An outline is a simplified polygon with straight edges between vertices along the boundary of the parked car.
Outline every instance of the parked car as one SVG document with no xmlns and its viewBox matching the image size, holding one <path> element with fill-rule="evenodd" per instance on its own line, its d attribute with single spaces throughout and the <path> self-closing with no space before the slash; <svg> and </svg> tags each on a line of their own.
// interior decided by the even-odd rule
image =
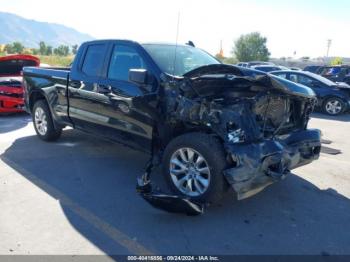
<svg viewBox="0 0 350 262">
<path fill-rule="evenodd" d="M 282 77 L 291 81 L 302 84 L 309 87 L 313 89 L 317 96 L 318 100 L 317 107 L 327 114 L 332 115 L 338 115 L 346 111 L 350 108 L 350 86 L 344 83 L 336 83 L 328 79 L 316 74 L 310 72 L 302 71 L 276 71 L 271 73 L 277 76 Z"/>
<path fill-rule="evenodd" d="M 302 71 L 302 69 L 298 67 L 290 67 L 289 69 L 295 71 Z M 283 69 L 283 70 L 287 70 L 288 69 Z"/>
<path fill-rule="evenodd" d="M 242 62 L 235 64 L 238 66 L 242 67 L 251 68 L 255 66 L 273 66 L 275 65 L 271 62 L 259 61 L 251 61 L 249 62 Z"/>
<path fill-rule="evenodd" d="M 211 203 L 218 202 L 231 185 L 240 200 L 257 193 L 270 184 L 283 178 L 293 169 L 311 162 L 319 157 L 320 149 L 320 131 L 313 129 L 307 129 L 308 120 L 315 103 L 315 93 L 309 88 L 280 78 L 276 76 L 258 72 L 259 77 L 248 77 L 244 75 L 254 75 L 251 70 L 223 64 L 201 49 L 186 45 L 156 44 L 140 44 L 136 42 L 124 40 L 103 40 L 84 43 L 79 49 L 71 68 L 51 69 L 28 67 L 24 69 L 26 107 L 32 115 L 36 133 L 41 140 L 50 141 L 59 139 L 63 127 L 69 126 L 107 138 L 151 154 L 153 161 L 162 165 L 162 172 L 175 195 L 189 201 Z M 150 195 L 146 192 L 143 196 L 150 202 L 163 195 Z"/>
<path fill-rule="evenodd" d="M 322 67 L 324 66 L 316 65 L 309 65 L 311 66 L 307 66 L 302 70 L 305 71 L 311 72 L 313 73 L 317 73 L 318 70 Z"/>
<path fill-rule="evenodd" d="M 316 73 L 332 81 L 337 82 L 344 82 L 348 84 L 350 84 L 350 66 L 344 65 L 338 65 L 336 66 L 327 66 L 319 68 Z"/>
<path fill-rule="evenodd" d="M 244 62 L 240 62 L 242 63 L 238 63 L 235 65 L 242 67 L 248 67 L 248 63 Z"/>
<path fill-rule="evenodd" d="M 8 56 L 0 57 L 0 113 L 14 113 L 23 111 L 24 103 L 23 93 L 22 78 L 22 70 L 24 66 L 38 66 L 40 63 L 39 59 L 36 57 L 28 55 L 10 55 Z"/>
<path fill-rule="evenodd" d="M 249 61 L 251 62 L 247 62 L 247 67 L 251 67 L 259 65 L 266 65 L 271 66 L 275 64 L 271 62 L 261 61 Z"/>
<path fill-rule="evenodd" d="M 261 71 L 266 72 L 270 72 L 274 71 L 283 70 L 287 69 L 287 68 L 283 66 L 269 65 L 257 65 L 255 66 L 251 66 L 250 68 L 252 69 Z"/>
</svg>

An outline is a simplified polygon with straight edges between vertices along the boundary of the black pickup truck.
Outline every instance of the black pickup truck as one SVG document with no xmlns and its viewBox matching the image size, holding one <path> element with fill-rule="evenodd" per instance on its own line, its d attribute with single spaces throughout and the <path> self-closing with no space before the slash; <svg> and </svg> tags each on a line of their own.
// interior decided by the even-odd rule
<svg viewBox="0 0 350 262">
<path fill-rule="evenodd" d="M 191 45 L 160 44 L 156 43 L 142 44 L 125 40 L 102 40 L 84 43 L 80 48 L 71 68 L 24 68 L 25 101 L 27 109 L 32 115 L 36 133 L 43 140 L 50 141 L 58 139 L 64 126 L 68 126 L 102 136 L 148 153 L 152 156 L 152 162 L 161 165 L 164 175 L 175 195 L 199 202 L 217 202 L 231 186 L 239 199 L 248 197 L 260 191 L 268 185 L 285 177 L 292 169 L 311 162 L 319 157 L 320 149 L 320 131 L 307 128 L 310 114 L 313 110 L 316 101 L 314 92 L 308 87 L 271 75 L 248 69 L 222 64 L 206 52 Z"/>
</svg>

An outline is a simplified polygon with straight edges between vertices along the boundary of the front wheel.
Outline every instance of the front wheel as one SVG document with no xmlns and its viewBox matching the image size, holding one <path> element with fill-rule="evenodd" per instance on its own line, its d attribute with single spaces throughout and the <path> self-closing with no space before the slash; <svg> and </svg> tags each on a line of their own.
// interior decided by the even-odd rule
<svg viewBox="0 0 350 262">
<path fill-rule="evenodd" d="M 326 114 L 331 115 L 337 115 L 341 114 L 345 110 L 345 106 L 344 102 L 340 99 L 336 97 L 331 97 L 326 100 L 323 105 L 323 110 Z"/>
<path fill-rule="evenodd" d="M 227 165 L 224 151 L 222 146 L 218 140 L 210 135 L 199 133 L 189 133 L 178 137 L 171 141 L 165 150 L 163 160 L 163 174 L 173 192 L 199 202 L 216 203 L 223 197 L 224 193 L 228 190 L 229 186 L 224 177 L 223 172 Z"/>
<path fill-rule="evenodd" d="M 32 114 L 34 127 L 37 134 L 39 138 L 45 141 L 52 141 L 56 140 L 60 137 L 62 130 L 63 129 L 59 129 L 55 128 L 51 114 L 51 113 L 45 100 L 38 100 L 34 105 Z"/>
</svg>

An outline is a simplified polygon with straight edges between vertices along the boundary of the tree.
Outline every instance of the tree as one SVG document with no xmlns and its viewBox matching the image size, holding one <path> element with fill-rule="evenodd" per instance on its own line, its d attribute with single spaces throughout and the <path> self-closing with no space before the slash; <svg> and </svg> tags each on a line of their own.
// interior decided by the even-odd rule
<svg viewBox="0 0 350 262">
<path fill-rule="evenodd" d="M 344 60 L 340 57 L 334 57 L 336 58 L 332 59 L 331 63 L 332 67 L 334 65 L 342 65 L 343 61 Z"/>
<path fill-rule="evenodd" d="M 39 42 L 39 51 L 40 55 L 46 55 L 47 50 L 46 43 L 44 41 L 40 41 L 42 42 Z"/>
<path fill-rule="evenodd" d="M 68 56 L 68 55 L 70 51 L 69 46 L 63 45 L 62 45 L 58 46 L 58 47 L 54 49 L 54 54 L 60 56 Z"/>
<path fill-rule="evenodd" d="M 20 54 L 23 53 L 24 49 L 24 45 L 23 47 L 22 43 L 18 42 L 13 42 L 12 44 L 8 44 L 5 46 L 5 50 L 7 54 L 12 54 L 16 53 Z"/>
<path fill-rule="evenodd" d="M 14 52 L 19 54 L 23 53 L 25 47 L 21 44 L 23 43 L 17 42 L 15 42 L 11 45 L 13 45 L 13 50 Z"/>
<path fill-rule="evenodd" d="M 45 55 L 49 56 L 53 54 L 53 47 L 48 45 L 46 48 L 46 52 Z"/>
<path fill-rule="evenodd" d="M 39 53 L 39 49 L 33 48 L 32 49 L 32 54 L 35 55 L 39 55 L 40 51 Z"/>
<path fill-rule="evenodd" d="M 72 46 L 72 54 L 75 55 L 77 54 L 78 46 L 77 44 L 76 44 Z"/>
<path fill-rule="evenodd" d="M 6 44 L 4 50 L 7 54 L 9 54 L 13 53 L 13 49 L 11 44 Z"/>
<path fill-rule="evenodd" d="M 225 64 L 234 64 L 238 63 L 238 60 L 234 57 L 226 57 L 221 61 Z"/>
<path fill-rule="evenodd" d="M 270 54 L 268 49 L 266 46 L 267 38 L 262 36 L 261 36 L 259 32 L 252 32 L 252 33 L 241 35 L 237 41 L 235 41 L 235 44 L 233 49 L 232 52 L 239 61 L 244 62 L 252 61 L 256 60 L 263 61 L 268 61 Z"/>
</svg>

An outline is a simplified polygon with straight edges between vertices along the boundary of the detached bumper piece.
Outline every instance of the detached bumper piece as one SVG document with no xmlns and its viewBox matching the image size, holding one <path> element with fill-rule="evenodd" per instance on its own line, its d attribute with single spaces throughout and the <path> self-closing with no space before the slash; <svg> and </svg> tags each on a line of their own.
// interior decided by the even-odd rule
<svg viewBox="0 0 350 262">
<path fill-rule="evenodd" d="M 283 179 L 289 174 L 291 170 L 300 166 L 305 165 L 319 158 L 321 147 L 320 131 L 315 129 L 310 129 L 292 133 L 286 136 L 270 140 L 265 140 L 259 143 L 247 144 L 231 144 L 226 146 L 231 155 L 232 159 L 236 164 L 235 167 L 225 170 L 224 175 L 235 191 L 239 200 L 247 198 L 261 191 L 270 184 Z"/>
<path fill-rule="evenodd" d="M 203 214 L 204 210 L 203 205 L 194 202 L 186 198 L 179 196 L 173 195 L 169 195 L 165 194 L 158 190 L 153 190 L 152 185 L 149 181 L 145 181 L 141 177 L 138 181 L 137 190 L 144 199 L 155 208 L 163 210 L 172 213 L 180 213 L 185 214 L 190 216 L 194 216 Z"/>
</svg>

